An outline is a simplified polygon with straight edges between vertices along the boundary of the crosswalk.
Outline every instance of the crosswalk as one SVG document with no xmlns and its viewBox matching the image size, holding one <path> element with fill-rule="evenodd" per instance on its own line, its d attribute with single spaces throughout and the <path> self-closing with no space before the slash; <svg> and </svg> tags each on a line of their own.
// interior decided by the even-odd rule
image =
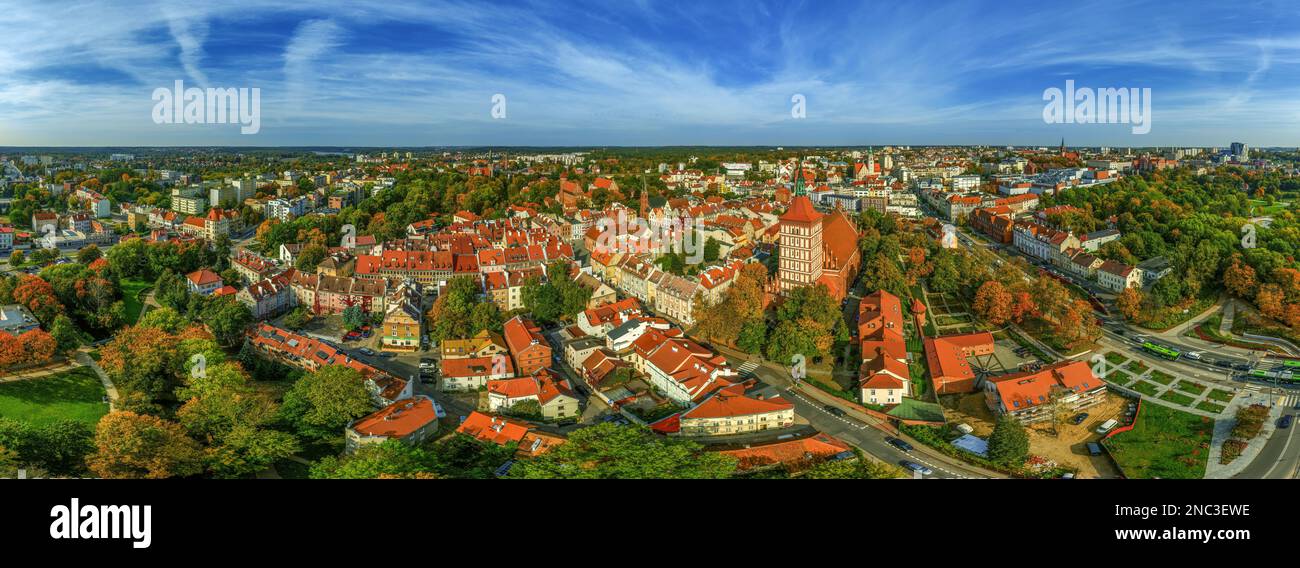
<svg viewBox="0 0 1300 568">
<path fill-rule="evenodd" d="M 1274 403 L 1279 406 L 1290 407 L 1300 404 L 1300 393 L 1288 391 L 1287 392 L 1275 393 Z M 1247 391 L 1252 394 L 1262 395 L 1267 397 L 1268 393 L 1264 391 L 1266 387 L 1255 384 L 1249 384 L 1242 387 L 1242 390 Z"/>
<path fill-rule="evenodd" d="M 758 362 L 752 361 L 747 361 L 739 366 L 737 369 L 738 373 L 743 376 L 748 376 L 752 374 L 754 370 L 760 366 Z"/>
</svg>

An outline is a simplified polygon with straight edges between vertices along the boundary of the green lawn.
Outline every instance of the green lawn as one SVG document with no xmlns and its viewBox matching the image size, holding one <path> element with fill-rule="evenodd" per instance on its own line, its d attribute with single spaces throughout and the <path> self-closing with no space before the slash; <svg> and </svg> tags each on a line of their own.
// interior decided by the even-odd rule
<svg viewBox="0 0 1300 568">
<path fill-rule="evenodd" d="M 1127 364 L 1124 368 L 1132 372 L 1136 375 L 1139 375 L 1145 372 L 1148 368 L 1146 364 L 1140 360 L 1134 360 Z"/>
<path fill-rule="evenodd" d="M 1221 402 L 1229 402 L 1234 398 L 1234 393 L 1220 389 L 1213 389 L 1207 396 L 1207 398 L 1213 400 Z"/>
<path fill-rule="evenodd" d="M 1194 400 L 1194 398 L 1185 394 L 1170 389 L 1160 396 L 1160 399 L 1172 402 L 1184 406 L 1189 406 Z"/>
<path fill-rule="evenodd" d="M 1143 404 L 1135 426 L 1131 431 L 1119 433 L 1105 441 L 1110 453 L 1126 475 L 1132 478 L 1173 478 L 1198 479 L 1204 477 L 1213 425 L 1212 419 L 1154 404 Z"/>
<path fill-rule="evenodd" d="M 1201 401 L 1203 402 L 1197 403 L 1196 408 L 1202 410 L 1214 413 L 1222 413 L 1226 406 L 1219 405 L 1208 401 Z"/>
<path fill-rule="evenodd" d="M 50 376 L 11 382 L 0 383 L 0 417 L 24 420 L 36 424 L 50 423 L 62 419 L 73 419 L 94 425 L 108 410 L 108 405 L 103 400 L 105 390 L 96 375 L 88 369 L 81 368 Z"/>
<path fill-rule="evenodd" d="M 1156 395 L 1159 389 L 1154 385 L 1145 381 L 1138 381 L 1129 387 L 1145 395 L 1152 396 Z"/>
<path fill-rule="evenodd" d="M 1157 370 L 1151 372 L 1150 376 L 1148 378 L 1154 382 L 1164 385 L 1169 385 L 1176 378 L 1168 374 Z"/>
<path fill-rule="evenodd" d="M 127 279 L 123 279 L 120 284 L 125 306 L 127 323 L 132 325 L 136 323 L 143 308 L 143 297 L 152 286 L 152 283 L 139 280 Z"/>
<path fill-rule="evenodd" d="M 1105 358 L 1111 365 L 1115 366 L 1119 366 L 1125 363 L 1128 359 L 1128 357 L 1122 354 L 1112 351 L 1105 354 Z"/>
<path fill-rule="evenodd" d="M 1184 380 L 1180 380 L 1175 386 L 1175 389 L 1196 395 L 1198 395 L 1205 391 L 1207 387 L 1198 383 L 1196 383 Z"/>
</svg>

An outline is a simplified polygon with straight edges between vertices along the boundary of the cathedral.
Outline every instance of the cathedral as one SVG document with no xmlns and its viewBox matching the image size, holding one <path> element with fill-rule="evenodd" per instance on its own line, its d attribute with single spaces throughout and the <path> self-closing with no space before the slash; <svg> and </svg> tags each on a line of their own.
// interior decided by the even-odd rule
<svg viewBox="0 0 1300 568">
<path fill-rule="evenodd" d="M 778 273 L 772 286 L 776 295 L 783 295 L 796 288 L 824 283 L 834 298 L 839 301 L 844 298 L 857 275 L 860 265 L 860 254 L 858 246 L 858 232 L 855 223 L 841 208 L 824 215 L 814 208 L 804 188 L 801 162 L 795 180 L 794 195 L 787 210 L 779 219 Z"/>
</svg>

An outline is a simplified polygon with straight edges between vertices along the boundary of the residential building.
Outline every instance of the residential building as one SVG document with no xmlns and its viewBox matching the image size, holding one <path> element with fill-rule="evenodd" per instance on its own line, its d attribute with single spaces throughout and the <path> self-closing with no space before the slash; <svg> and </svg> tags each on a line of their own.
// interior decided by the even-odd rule
<svg viewBox="0 0 1300 568">
<path fill-rule="evenodd" d="M 352 453 L 367 445 L 378 444 L 391 439 L 399 440 L 414 445 L 429 439 L 438 431 L 438 419 L 433 399 L 423 395 L 399 400 L 375 412 L 351 422 L 345 429 L 345 452 Z"/>
<path fill-rule="evenodd" d="M 735 384 L 716 391 L 694 407 L 681 413 L 678 419 L 680 424 L 679 433 L 684 436 L 721 436 L 743 434 L 793 426 L 795 417 L 793 404 L 778 396 L 767 399 L 745 395 L 745 384 Z"/>
<path fill-rule="evenodd" d="M 484 442 L 504 446 L 512 443 L 517 445 L 517 457 L 524 458 L 536 457 L 547 452 L 565 442 L 565 438 L 559 435 L 542 432 L 526 421 L 512 419 L 481 413 L 476 411 L 469 414 L 456 430 L 457 433 L 467 435 Z"/>
<path fill-rule="evenodd" d="M 541 369 L 549 367 L 551 363 L 552 354 L 550 345 L 542 334 L 540 327 L 536 326 L 532 321 L 521 316 L 517 316 L 504 323 L 502 332 L 519 375 L 530 375 Z"/>
<path fill-rule="evenodd" d="M 501 354 L 490 357 L 444 359 L 440 361 L 441 377 L 441 388 L 445 391 L 468 391 L 486 387 L 488 381 L 511 378 L 517 375 L 510 357 Z"/>
<path fill-rule="evenodd" d="M 574 419 L 580 415 L 579 400 L 573 393 L 572 386 L 568 380 L 559 377 L 549 370 L 543 369 L 536 374 L 514 378 L 491 380 L 487 382 L 488 403 L 490 412 L 500 412 L 508 409 L 521 401 L 530 400 L 537 402 L 541 410 L 542 417 L 548 420 Z"/>
<path fill-rule="evenodd" d="M 1061 410 L 1071 413 L 1103 402 L 1106 389 L 1104 381 L 1094 375 L 1087 361 L 1065 361 L 1044 367 L 1040 371 L 1021 372 L 988 379 L 985 384 L 986 401 L 990 409 L 999 414 L 1009 414 L 1023 423 L 1032 423 L 1051 419 L 1054 412 Z"/>
<path fill-rule="evenodd" d="M 223 287 L 223 283 L 221 277 L 211 270 L 202 269 L 187 275 L 188 288 L 191 292 L 203 295 L 210 295 L 217 290 Z"/>
</svg>

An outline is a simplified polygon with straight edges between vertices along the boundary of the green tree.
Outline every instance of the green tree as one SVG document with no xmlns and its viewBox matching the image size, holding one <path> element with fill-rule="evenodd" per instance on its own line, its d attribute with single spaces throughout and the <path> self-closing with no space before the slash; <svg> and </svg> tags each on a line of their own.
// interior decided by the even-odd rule
<svg viewBox="0 0 1300 568">
<path fill-rule="evenodd" d="M 361 374 L 354 369 L 338 365 L 329 365 L 299 379 L 284 396 L 282 414 L 304 436 L 323 439 L 340 437 L 347 423 L 372 411 L 373 405 Z"/>
<path fill-rule="evenodd" d="M 243 339 L 245 331 L 253 322 L 252 314 L 248 306 L 239 301 L 232 295 L 228 295 L 209 299 L 202 311 L 202 320 L 221 345 L 229 347 L 239 344 Z"/>
<path fill-rule="evenodd" d="M 998 420 L 988 442 L 988 454 L 991 461 L 1002 465 L 1012 467 L 1019 467 L 1025 462 L 1029 453 L 1029 441 L 1027 433 L 1023 425 L 1017 419 L 1004 413 Z"/>
<path fill-rule="evenodd" d="M 706 451 L 697 443 L 689 440 L 658 437 L 645 428 L 636 426 L 621 426 L 605 423 L 574 431 L 565 443 L 533 459 L 516 463 L 510 470 L 509 477 L 531 479 L 559 478 L 582 479 L 723 478 L 732 474 L 736 467 L 735 459 L 721 453 Z"/>
<path fill-rule="evenodd" d="M 896 466 L 871 459 L 864 456 L 855 448 L 856 458 L 851 460 L 835 460 L 825 461 L 804 471 L 798 478 L 805 479 L 887 479 L 900 478 L 904 476 L 903 472 Z"/>
<path fill-rule="evenodd" d="M 187 436 L 181 426 L 154 416 L 137 414 L 132 412 L 116 411 L 104 416 L 97 425 L 95 439 L 97 450 L 87 458 L 87 465 L 94 474 L 104 478 L 152 478 L 185 477 L 203 472 L 203 454 L 198 444 Z"/>
<path fill-rule="evenodd" d="M 79 334 L 71 319 L 64 315 L 60 314 L 56 318 L 51 328 L 51 334 L 57 343 L 59 351 L 67 352 L 75 350 L 80 346 L 81 342 Z"/>
</svg>

